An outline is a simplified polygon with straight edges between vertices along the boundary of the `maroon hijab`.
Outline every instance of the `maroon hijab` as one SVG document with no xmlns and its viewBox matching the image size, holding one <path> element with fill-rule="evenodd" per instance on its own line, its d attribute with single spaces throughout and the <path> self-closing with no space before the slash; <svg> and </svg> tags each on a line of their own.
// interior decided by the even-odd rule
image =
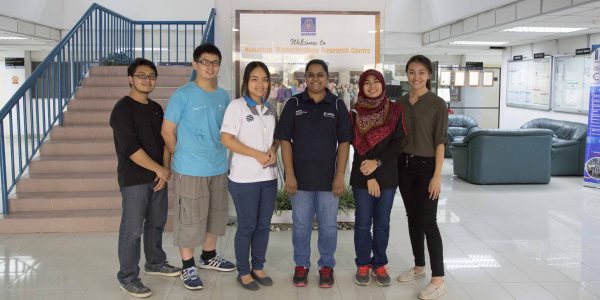
<svg viewBox="0 0 600 300">
<path fill-rule="evenodd" d="M 365 154 L 376 145 L 389 135 L 395 131 L 397 122 L 402 116 L 403 109 L 401 105 L 391 102 L 387 97 L 385 91 L 385 82 L 381 73 L 373 69 L 369 69 L 362 73 L 359 79 L 359 94 L 355 105 L 356 117 L 353 125 L 354 129 L 353 145 L 356 151 L 361 155 Z M 369 75 L 373 75 L 382 84 L 382 91 L 380 95 L 374 98 L 367 97 L 364 92 L 364 85 L 366 80 Z"/>
</svg>

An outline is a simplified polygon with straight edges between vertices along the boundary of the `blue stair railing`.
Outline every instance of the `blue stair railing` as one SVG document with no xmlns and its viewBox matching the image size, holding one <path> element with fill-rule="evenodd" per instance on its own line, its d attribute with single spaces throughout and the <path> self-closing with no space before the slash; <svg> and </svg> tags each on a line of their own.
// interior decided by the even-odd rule
<svg viewBox="0 0 600 300">
<path fill-rule="evenodd" d="M 202 42 L 214 42 L 214 21 L 215 9 L 211 10 L 208 21 L 134 21 L 94 3 L 68 33 L 40 64 L 0 111 L 0 179 L 2 207 L 3 214 L 9 214 L 9 196 L 15 188 L 18 180 L 24 173 L 54 125 L 62 125 L 63 112 L 88 73 L 91 66 L 112 64 L 116 61 L 127 63 L 137 56 L 152 60 L 159 65 L 190 65 L 194 48 Z"/>
</svg>

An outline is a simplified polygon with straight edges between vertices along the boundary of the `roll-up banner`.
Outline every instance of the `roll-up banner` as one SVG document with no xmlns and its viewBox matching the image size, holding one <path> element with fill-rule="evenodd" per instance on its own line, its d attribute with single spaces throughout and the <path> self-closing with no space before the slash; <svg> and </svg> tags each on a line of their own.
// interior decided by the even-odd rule
<svg viewBox="0 0 600 300">
<path fill-rule="evenodd" d="M 584 176 L 584 186 L 600 188 L 600 44 L 592 45 L 592 58 L 591 62 L 593 65 L 590 69 L 592 80 L 590 86 L 590 99 L 589 104 L 588 127 L 585 157 Z"/>
</svg>

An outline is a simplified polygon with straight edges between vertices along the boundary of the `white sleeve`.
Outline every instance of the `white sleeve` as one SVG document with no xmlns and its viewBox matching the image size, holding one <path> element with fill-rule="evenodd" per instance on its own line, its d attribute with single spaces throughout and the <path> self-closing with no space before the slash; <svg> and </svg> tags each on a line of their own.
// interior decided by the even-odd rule
<svg viewBox="0 0 600 300">
<path fill-rule="evenodd" d="M 220 132 L 224 133 L 223 132 L 231 134 L 235 136 L 238 136 L 241 126 L 242 115 L 242 110 L 238 102 L 234 100 L 230 102 L 226 109 L 222 125 Z"/>
</svg>

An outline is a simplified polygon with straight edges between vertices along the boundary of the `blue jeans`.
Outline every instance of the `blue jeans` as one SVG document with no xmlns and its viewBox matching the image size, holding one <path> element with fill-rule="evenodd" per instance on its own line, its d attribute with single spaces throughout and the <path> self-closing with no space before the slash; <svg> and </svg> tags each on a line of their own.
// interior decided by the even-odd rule
<svg viewBox="0 0 600 300">
<path fill-rule="evenodd" d="M 167 218 L 168 208 L 167 186 L 155 193 L 153 189 L 154 183 L 152 183 L 124 187 L 121 188 L 122 200 L 122 215 L 119 232 L 118 248 L 118 252 L 120 267 L 117 277 L 120 283 L 125 284 L 138 277 L 139 273 L 140 250 L 141 238 L 143 232 L 145 258 L 148 265 L 163 265 L 166 261 L 166 255 L 162 247 L 162 236 Z"/>
<path fill-rule="evenodd" d="M 379 267 L 388 263 L 386 251 L 388 245 L 390 226 L 390 218 L 396 187 L 382 190 L 380 197 L 376 198 L 370 195 L 367 189 L 353 189 L 355 201 L 355 213 L 354 240 L 356 256 L 355 260 L 356 266 L 361 266 L 370 264 L 375 268 Z M 371 228 L 374 230 L 371 234 Z"/>
<path fill-rule="evenodd" d="M 275 202 L 277 191 L 277 180 L 248 183 L 239 183 L 228 180 L 228 188 L 234 203 L 237 215 L 238 223 L 234 245 L 237 267 L 240 276 L 246 275 L 250 274 L 250 265 L 248 260 L 251 252 L 252 258 L 252 269 L 258 270 L 262 270 L 264 266 L 267 247 L 269 238 L 271 218 L 275 207 Z"/>
<path fill-rule="evenodd" d="M 335 267 L 335 261 L 334 254 L 336 250 L 337 242 L 337 214 L 339 198 L 335 197 L 331 191 L 306 191 L 298 190 L 295 196 L 291 197 L 292 207 L 292 217 L 293 221 L 292 238 L 294 249 L 294 261 L 297 266 L 310 267 L 310 254 L 311 250 L 310 245 L 311 238 L 313 217 L 316 215 L 318 226 L 318 250 L 320 254 L 320 258 L 318 261 L 318 267 L 328 266 L 329 267 Z"/>
</svg>

